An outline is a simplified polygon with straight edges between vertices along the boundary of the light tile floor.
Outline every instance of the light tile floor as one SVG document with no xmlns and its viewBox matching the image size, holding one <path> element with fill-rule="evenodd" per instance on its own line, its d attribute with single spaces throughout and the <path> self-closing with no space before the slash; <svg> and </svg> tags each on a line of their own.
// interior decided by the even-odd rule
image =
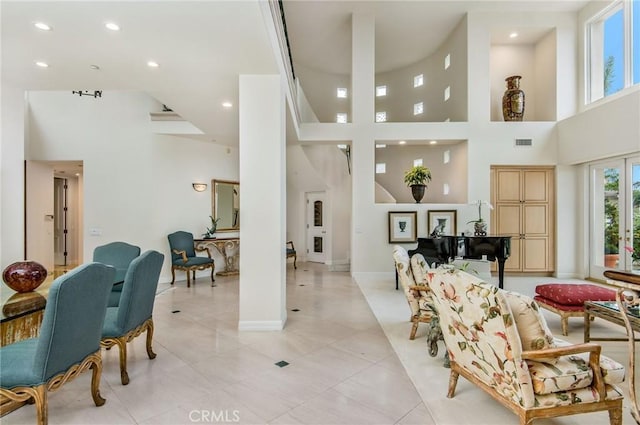
<svg viewBox="0 0 640 425">
<path fill-rule="evenodd" d="M 89 392 L 90 374 L 86 373 L 49 395 L 49 424 L 168 424 L 221 423 L 262 424 L 417 424 L 431 425 L 486 424 L 496 425 L 517 423 L 517 417 L 463 379 L 459 381 L 456 397 L 450 400 L 445 397 L 449 373 L 442 365 L 442 344 L 438 357 L 427 356 L 423 324 L 415 341 L 409 341 L 409 310 L 403 295 L 394 289 L 393 275 L 363 278 L 356 284 L 347 273 L 327 271 L 324 266 L 303 262 L 296 271 L 288 265 L 287 304 L 288 320 L 283 332 L 238 332 L 238 277 L 216 277 L 219 286 L 212 288 L 204 276 L 190 289 L 182 282 L 160 285 L 154 311 L 156 360 L 147 359 L 142 336 L 129 344 L 128 370 L 131 381 L 126 387 L 120 384 L 117 351 L 103 351 L 104 367 L 101 391 L 108 403 L 98 408 L 93 405 Z M 607 424 L 606 412 L 558 419 L 536 421 L 537 425 Z M 36 423 L 33 406 L 26 406 L 0 419 L 3 425 Z M 553 278 L 506 278 L 507 288 L 531 295 L 536 284 Z M 603 343 L 604 353 L 624 363 L 628 360 L 624 343 Z M 580 342 L 582 337 L 581 319 L 570 319 L 570 341 Z M 622 333 L 621 328 L 596 320 L 593 332 Z M 560 335 L 559 320 L 549 314 L 548 320 L 553 333 Z M 282 360 L 291 363 L 281 369 L 275 363 Z M 633 423 L 626 407 L 624 423 Z"/>
</svg>

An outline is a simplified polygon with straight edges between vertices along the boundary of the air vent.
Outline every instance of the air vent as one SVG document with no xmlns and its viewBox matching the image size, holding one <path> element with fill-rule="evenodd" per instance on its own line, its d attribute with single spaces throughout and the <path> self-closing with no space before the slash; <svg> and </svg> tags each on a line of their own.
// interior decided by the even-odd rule
<svg viewBox="0 0 640 425">
<path fill-rule="evenodd" d="M 515 139 L 515 146 L 521 146 L 519 147 L 528 146 L 530 147 L 533 144 L 532 139 Z"/>
</svg>

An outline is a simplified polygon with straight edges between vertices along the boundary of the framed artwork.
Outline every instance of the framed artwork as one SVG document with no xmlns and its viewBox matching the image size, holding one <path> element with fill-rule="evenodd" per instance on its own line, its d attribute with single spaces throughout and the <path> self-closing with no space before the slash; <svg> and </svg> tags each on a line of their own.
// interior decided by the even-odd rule
<svg viewBox="0 0 640 425">
<path fill-rule="evenodd" d="M 407 212 L 393 212 L 389 212 L 389 243 L 411 243 L 417 241 L 417 211 Z"/>
<path fill-rule="evenodd" d="M 455 236 L 457 231 L 456 226 L 457 214 L 457 210 L 430 210 L 427 212 L 428 216 L 428 228 L 430 237 L 436 237 L 446 235 Z"/>
</svg>

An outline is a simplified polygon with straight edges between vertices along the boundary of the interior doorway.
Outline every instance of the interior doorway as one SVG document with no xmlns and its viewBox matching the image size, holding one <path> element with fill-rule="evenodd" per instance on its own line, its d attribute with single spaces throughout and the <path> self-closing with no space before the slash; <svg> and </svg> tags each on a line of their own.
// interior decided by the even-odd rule
<svg viewBox="0 0 640 425">
<path fill-rule="evenodd" d="M 325 192 L 310 192 L 306 194 L 306 260 L 312 262 L 326 263 L 326 254 L 328 239 L 327 229 L 329 228 L 327 221 L 328 211 L 325 198 L 326 196 Z"/>
<path fill-rule="evenodd" d="M 43 264 L 48 271 L 56 277 L 82 263 L 82 187 L 83 165 L 82 161 L 26 161 L 25 166 L 26 185 L 25 202 L 25 229 L 26 237 L 25 244 L 26 258 Z"/>
</svg>

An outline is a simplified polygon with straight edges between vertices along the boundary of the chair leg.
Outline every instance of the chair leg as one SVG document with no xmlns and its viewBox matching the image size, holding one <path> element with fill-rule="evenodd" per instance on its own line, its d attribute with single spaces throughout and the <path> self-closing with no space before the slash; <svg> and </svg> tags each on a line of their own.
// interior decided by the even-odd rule
<svg viewBox="0 0 640 425">
<path fill-rule="evenodd" d="M 172 274 L 172 278 L 171 285 L 173 285 L 175 281 L 175 270 L 172 266 L 171 270 Z"/>
<path fill-rule="evenodd" d="M 153 352 L 152 347 L 152 340 L 154 331 L 154 327 L 153 320 L 149 319 L 147 323 L 146 349 L 149 359 L 153 359 L 156 357 L 156 353 Z"/>
<path fill-rule="evenodd" d="M 94 403 L 96 406 L 100 406 L 104 405 L 106 401 L 100 394 L 99 386 L 100 384 L 102 368 L 102 360 L 101 356 L 96 356 L 91 367 L 92 373 L 91 388 L 91 392 Z"/>
<path fill-rule="evenodd" d="M 119 349 L 119 353 L 121 381 L 122 385 L 127 385 L 129 382 L 129 377 L 127 371 L 127 352 L 126 339 L 122 337 L 118 338 L 114 338 L 115 341 Z"/>
<path fill-rule="evenodd" d="M 448 389 L 447 398 L 453 398 L 455 391 L 459 375 L 459 373 L 454 371 L 455 370 L 451 370 L 450 378 L 449 381 L 449 385 Z"/>
<path fill-rule="evenodd" d="M 563 336 L 568 336 L 568 316 L 564 316 L 564 314 L 561 318 L 561 322 L 562 332 Z"/>
<path fill-rule="evenodd" d="M 47 389 L 46 384 L 42 384 L 34 388 L 33 399 L 35 403 L 36 412 L 38 425 L 48 425 L 48 406 Z"/>
<path fill-rule="evenodd" d="M 191 276 L 189 271 L 187 269 L 186 273 L 187 277 L 187 286 L 189 289 L 191 281 L 190 279 L 190 275 Z"/>
<path fill-rule="evenodd" d="M 621 407 L 617 407 L 608 411 L 609 415 L 609 417 L 610 425 L 622 425 L 622 409 Z"/>
<path fill-rule="evenodd" d="M 414 340 L 415 338 L 415 334 L 416 334 L 419 322 L 417 317 L 413 317 L 412 320 L 413 323 L 410 335 L 410 340 Z"/>
</svg>

